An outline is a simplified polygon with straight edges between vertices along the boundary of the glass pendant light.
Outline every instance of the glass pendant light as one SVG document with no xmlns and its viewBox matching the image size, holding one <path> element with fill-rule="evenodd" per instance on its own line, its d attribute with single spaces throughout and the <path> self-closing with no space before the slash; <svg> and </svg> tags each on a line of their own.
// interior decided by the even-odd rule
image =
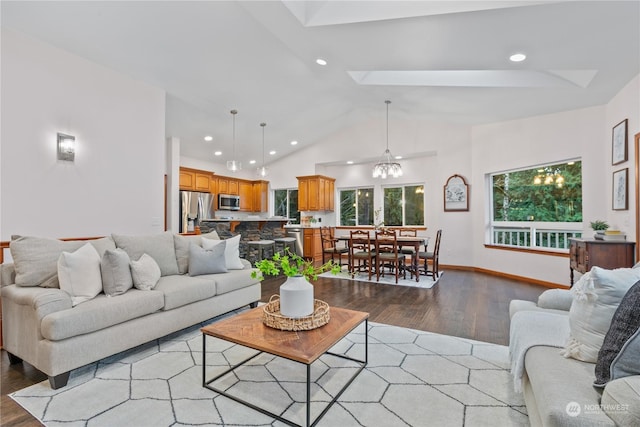
<svg viewBox="0 0 640 427">
<path fill-rule="evenodd" d="M 241 169 L 241 162 L 236 160 L 235 160 L 231 160 L 227 161 L 227 169 L 233 172 L 237 171 Z M 231 110 L 230 113 L 232 114 L 233 120 L 233 158 L 235 159 L 235 117 L 238 112 L 237 110 Z"/>
<path fill-rule="evenodd" d="M 386 136 L 386 149 L 382 156 L 382 160 L 374 166 L 372 174 L 373 178 L 378 178 L 385 179 L 389 176 L 396 178 L 402 176 L 403 172 L 400 164 L 394 161 L 390 151 L 388 142 L 389 124 L 388 114 L 390 101 L 386 99 L 386 123 L 387 127 Z"/>
<path fill-rule="evenodd" d="M 268 168 L 265 167 L 265 142 L 264 135 L 266 123 L 262 122 L 264 123 L 259 123 L 262 128 L 262 166 L 257 168 L 257 175 L 261 177 L 266 177 L 268 172 Z"/>
</svg>

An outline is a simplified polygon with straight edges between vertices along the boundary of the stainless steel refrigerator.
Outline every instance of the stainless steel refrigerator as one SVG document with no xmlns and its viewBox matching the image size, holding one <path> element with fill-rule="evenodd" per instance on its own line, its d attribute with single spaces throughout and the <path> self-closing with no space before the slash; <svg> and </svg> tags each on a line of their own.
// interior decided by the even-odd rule
<svg viewBox="0 0 640 427">
<path fill-rule="evenodd" d="M 180 203 L 181 207 L 180 214 L 180 232 L 185 233 L 190 231 L 194 231 L 195 227 L 199 225 L 201 221 L 209 219 L 214 219 L 215 215 L 214 195 L 210 193 L 186 191 L 180 191 Z"/>
</svg>

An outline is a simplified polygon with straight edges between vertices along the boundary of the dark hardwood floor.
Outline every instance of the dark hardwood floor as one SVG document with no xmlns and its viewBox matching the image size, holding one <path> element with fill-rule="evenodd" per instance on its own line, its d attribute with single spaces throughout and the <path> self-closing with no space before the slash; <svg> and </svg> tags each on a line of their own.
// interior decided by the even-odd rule
<svg viewBox="0 0 640 427">
<path fill-rule="evenodd" d="M 335 306 L 369 312 L 371 321 L 500 344 L 508 346 L 509 326 L 508 306 L 511 299 L 535 300 L 545 288 L 530 284 L 474 272 L 447 270 L 433 289 L 426 289 L 361 282 L 321 277 L 314 285 L 315 297 Z M 3 349 L 0 364 L 1 399 L 0 404 L 0 426 L 40 426 L 36 420 L 9 398 L 8 394 L 46 379 L 45 375 L 26 364 L 9 365 L 8 356 Z M 285 277 L 265 279 L 262 286 L 262 301 L 267 301 L 271 295 L 278 293 L 278 289 Z"/>
</svg>

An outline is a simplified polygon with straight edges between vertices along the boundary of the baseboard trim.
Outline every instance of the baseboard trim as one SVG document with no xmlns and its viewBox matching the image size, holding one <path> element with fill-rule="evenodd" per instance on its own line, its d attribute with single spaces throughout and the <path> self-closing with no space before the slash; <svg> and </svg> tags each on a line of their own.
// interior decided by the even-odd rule
<svg viewBox="0 0 640 427">
<path fill-rule="evenodd" d="M 510 274 L 502 272 L 477 267 L 465 266 L 451 265 L 439 264 L 439 269 L 444 271 L 447 270 L 455 270 L 477 272 L 516 281 L 524 282 L 548 288 L 569 289 L 569 286 L 552 282 L 545 281 L 522 276 Z"/>
</svg>

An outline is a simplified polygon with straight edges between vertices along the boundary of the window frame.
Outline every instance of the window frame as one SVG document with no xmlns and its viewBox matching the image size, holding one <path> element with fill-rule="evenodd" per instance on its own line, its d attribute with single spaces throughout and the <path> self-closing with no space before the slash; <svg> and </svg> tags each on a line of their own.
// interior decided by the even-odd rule
<svg viewBox="0 0 640 427">
<path fill-rule="evenodd" d="M 426 223 L 425 213 L 426 211 L 424 204 L 425 204 L 424 191 L 426 187 L 426 183 L 409 183 L 407 184 L 390 184 L 381 186 L 382 192 L 382 204 L 381 208 L 382 216 L 381 220 L 385 221 L 385 225 L 388 225 L 384 217 L 385 207 L 385 189 L 393 189 L 402 188 L 402 225 L 391 225 L 394 227 L 424 227 Z M 406 191 L 407 187 L 423 187 L 422 198 L 422 224 L 407 224 L 406 199 Z"/>
<path fill-rule="evenodd" d="M 298 191 L 297 187 L 292 188 L 285 188 L 273 189 L 273 215 L 276 215 L 276 191 L 286 191 L 286 217 L 290 219 L 297 219 L 298 224 L 300 221 L 300 210 L 298 209 L 297 213 L 293 215 L 290 211 L 291 205 L 290 198 L 291 200 L 291 191 Z M 297 199 L 297 193 L 296 196 Z"/>
<path fill-rule="evenodd" d="M 580 181 L 582 186 L 582 158 L 573 158 L 575 159 L 560 160 L 531 166 L 500 171 L 486 174 L 485 178 L 487 202 L 487 212 L 488 218 L 484 245 L 495 248 L 514 249 L 527 251 L 569 254 L 569 238 L 581 238 L 584 225 L 584 215 L 581 221 L 572 222 L 552 221 L 495 221 L 494 204 L 494 194 L 493 177 L 515 172 L 533 170 L 570 162 L 581 162 L 581 172 Z M 507 233 L 525 233 L 529 241 L 529 245 L 512 244 L 496 241 L 497 235 Z M 560 247 L 551 247 L 539 243 L 546 238 L 548 240 L 563 241 L 564 245 Z M 512 234 L 508 239 L 513 240 Z"/>
<path fill-rule="evenodd" d="M 372 202 L 371 207 L 375 213 L 375 186 L 358 186 L 356 187 L 350 187 L 338 188 L 337 201 L 338 209 L 336 209 L 338 224 L 339 227 L 353 227 L 372 226 L 374 225 L 375 217 L 372 218 L 372 222 L 369 224 L 359 224 L 359 212 L 358 193 L 363 190 L 371 190 L 371 198 Z M 342 191 L 355 191 L 355 224 L 352 225 L 348 224 L 342 224 Z"/>
</svg>

